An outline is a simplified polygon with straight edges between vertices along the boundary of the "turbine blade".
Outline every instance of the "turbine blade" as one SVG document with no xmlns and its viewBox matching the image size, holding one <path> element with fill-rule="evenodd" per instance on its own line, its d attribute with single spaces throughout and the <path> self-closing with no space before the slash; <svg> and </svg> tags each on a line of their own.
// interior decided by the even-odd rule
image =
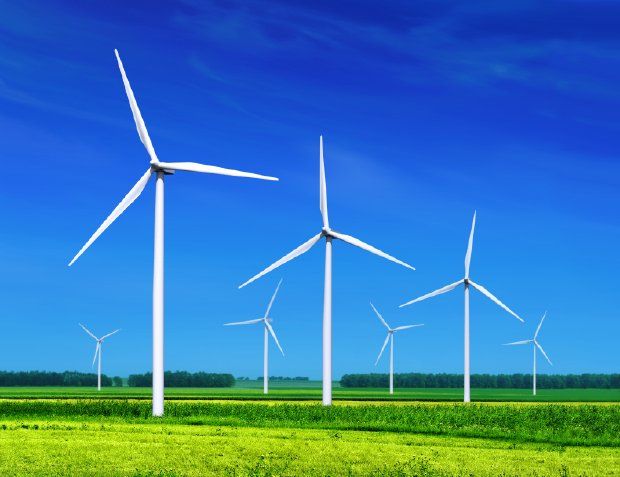
<svg viewBox="0 0 620 477">
<path fill-rule="evenodd" d="M 301 255 L 309 250 L 319 241 L 323 234 L 322 232 L 314 236 L 292 251 L 265 269 L 238 287 L 239 289 L 245 286 L 277 268 L 286 263 Z"/>
<path fill-rule="evenodd" d="M 431 292 L 410 301 L 403 304 L 399 305 L 400 308 L 410 305 L 441 294 L 446 293 L 454 289 L 458 286 L 463 283 L 464 280 L 460 280 L 454 283 L 453 283 Z"/>
<path fill-rule="evenodd" d="M 382 316 L 371 302 L 370 305 L 380 320 L 389 331 L 390 329 L 390 327 L 389 326 Z"/>
<path fill-rule="evenodd" d="M 115 53 L 120 71 L 121 73 L 125 89 L 136 126 L 141 142 L 143 143 L 151 159 L 151 163 L 157 163 L 159 162 L 140 111 L 132 89 L 126 74 L 118 52 L 115 48 Z"/>
<path fill-rule="evenodd" d="M 473 242 L 476 220 L 476 210 L 474 213 L 469 239 L 468 242 L 468 246 L 465 258 L 465 278 L 469 278 L 469 274 L 471 258 L 473 246 Z"/>
<path fill-rule="evenodd" d="M 536 341 L 534 341 L 535 344 L 538 348 L 549 363 L 550 365 L 554 365 L 553 364 L 549 358 L 540 344 Z"/>
<path fill-rule="evenodd" d="M 217 166 L 207 165 L 191 162 L 181 162 L 167 163 L 161 162 L 157 164 L 164 169 L 214 174 L 238 177 L 252 178 L 273 181 L 278 181 L 278 178 L 259 174 L 224 168 Z"/>
<path fill-rule="evenodd" d="M 272 296 L 267 308 L 264 318 L 267 319 L 270 311 L 274 302 L 276 296 L 283 280 L 281 279 L 280 279 L 273 295 Z"/>
<path fill-rule="evenodd" d="M 519 320 L 519 321 L 523 322 L 525 321 L 516 314 L 516 313 L 511 310 L 496 297 L 492 294 L 485 288 L 481 285 L 477 284 L 469 279 L 469 284 L 470 284 L 479 291 L 499 306 Z"/>
<path fill-rule="evenodd" d="M 329 233 L 334 237 L 357 247 L 386 259 L 410 269 L 415 271 L 415 268 L 408 264 L 368 244 L 367 244 L 356 238 L 348 235 L 330 231 Z"/>
<path fill-rule="evenodd" d="M 237 322 L 225 323 L 224 326 L 228 326 L 245 325 L 257 323 L 265 320 L 262 318 L 258 318 L 260 319 L 246 320 L 248 321 Z"/>
<path fill-rule="evenodd" d="M 538 335 L 541 328 L 543 322 L 546 316 L 547 313 L 546 310 L 542 317 L 535 332 L 534 339 L 536 339 Z"/>
<path fill-rule="evenodd" d="M 111 336 L 120 331 L 120 329 L 118 329 L 114 331 L 105 335 L 100 339 L 103 340 Z"/>
<path fill-rule="evenodd" d="M 69 265 L 70 267 L 102 233 L 140 196 L 147 184 L 152 172 L 151 168 L 149 168 L 111 213 L 70 262 Z"/>
<path fill-rule="evenodd" d="M 375 363 L 375 367 L 377 365 L 387 345 L 390 338 L 390 333 L 388 333 Z"/>
<path fill-rule="evenodd" d="M 265 324 L 269 331 L 275 342 L 284 357 L 284 352 L 280 344 L 273 328 L 269 322 L 265 320 Z"/>
<path fill-rule="evenodd" d="M 100 346 L 100 342 L 98 340 L 96 347 L 94 356 L 91 367 L 94 367 L 94 365 L 96 361 L 97 355 L 99 351 Z"/>
<path fill-rule="evenodd" d="M 324 161 L 323 142 L 323 138 L 321 134 L 320 139 L 320 209 L 323 221 L 323 226 L 325 229 L 329 229 L 328 209 L 327 204 L 327 194 L 326 185 L 325 170 Z"/>
<path fill-rule="evenodd" d="M 394 331 L 399 331 L 411 328 L 425 326 L 422 324 L 415 324 L 413 325 L 406 325 L 397 327 L 392 330 Z"/>
<path fill-rule="evenodd" d="M 79 325 L 86 333 L 90 335 L 93 339 L 98 340 L 98 338 L 87 328 L 82 324 L 80 322 Z"/>
<path fill-rule="evenodd" d="M 507 343 L 503 344 L 507 346 L 510 345 L 521 345 L 530 343 L 534 340 L 523 340 L 514 342 Z"/>
</svg>

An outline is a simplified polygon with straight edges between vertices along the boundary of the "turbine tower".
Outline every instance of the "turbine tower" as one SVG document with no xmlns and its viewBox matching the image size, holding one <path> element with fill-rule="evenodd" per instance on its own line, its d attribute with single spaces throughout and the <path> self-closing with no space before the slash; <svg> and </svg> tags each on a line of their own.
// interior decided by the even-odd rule
<svg viewBox="0 0 620 477">
<path fill-rule="evenodd" d="M 284 357 L 284 353 L 273 328 L 271 324 L 273 320 L 268 316 L 282 282 L 281 278 L 271 299 L 267 308 L 265 314 L 262 318 L 238 322 L 227 323 L 223 326 L 249 325 L 263 322 L 264 326 L 264 366 L 263 379 L 264 383 L 263 390 L 264 394 L 268 394 L 268 372 L 269 368 L 268 363 L 268 335 L 271 334 L 276 344 Z"/>
<path fill-rule="evenodd" d="M 99 338 L 98 338 L 87 328 L 83 324 L 79 323 L 80 327 L 97 342 L 94 356 L 92 364 L 93 367 L 98 357 L 98 375 L 97 388 L 99 392 L 101 390 L 101 386 L 102 348 L 103 341 L 107 338 L 121 330 L 118 329 Z"/>
<path fill-rule="evenodd" d="M 389 341 L 390 343 L 390 359 L 389 382 L 389 393 L 393 395 L 393 385 L 394 363 L 394 333 L 411 328 L 423 326 L 423 324 L 407 325 L 391 328 L 379 312 L 371 302 L 370 305 L 379 319 L 388 330 L 387 335 L 380 352 L 375 363 L 376 367 Z"/>
<path fill-rule="evenodd" d="M 332 239 L 337 239 L 379 256 L 413 270 L 413 267 L 374 247 L 361 241 L 357 238 L 334 231 L 330 226 L 328 217 L 327 194 L 323 153 L 323 139 L 321 135 L 320 140 L 320 207 L 323 223 L 322 230 L 317 234 L 283 257 L 238 287 L 241 288 L 288 262 L 305 253 L 324 237 L 326 248 L 325 257 L 324 294 L 323 319 L 323 350 L 322 399 L 323 405 L 331 405 L 332 401 Z"/>
<path fill-rule="evenodd" d="M 278 180 L 277 178 L 246 172 L 190 162 L 176 162 L 170 163 L 160 162 L 156 154 L 117 50 L 115 50 L 116 57 L 139 137 L 150 157 L 150 164 L 147 170 L 138 181 L 69 263 L 70 267 L 102 233 L 138 198 L 143 191 L 152 175 L 156 175 L 154 239 L 153 298 L 153 353 L 152 412 L 153 416 L 162 416 L 164 411 L 164 357 L 163 353 L 164 343 L 164 177 L 178 171 L 184 171 L 215 174 L 269 180 Z"/>
<path fill-rule="evenodd" d="M 539 333 L 543 322 L 546 316 L 547 312 L 545 312 L 542 317 L 535 332 L 534 336 L 532 339 L 513 342 L 504 344 L 507 345 L 523 345 L 527 344 L 532 343 L 533 347 L 533 393 L 534 397 L 537 393 L 536 380 L 536 371 L 537 347 L 551 366 L 553 364 L 540 344 L 537 339 Z"/>
<path fill-rule="evenodd" d="M 476 283 L 469 278 L 470 265 L 472 253 L 474 233 L 476 221 L 476 212 L 474 212 L 471 230 L 464 262 L 465 270 L 464 278 L 446 286 L 403 304 L 399 307 L 403 307 L 453 290 L 462 284 L 464 287 L 464 402 L 470 402 L 471 398 L 470 393 L 470 332 L 469 323 L 470 319 L 469 314 L 469 292 L 470 286 L 477 290 L 481 293 L 523 323 L 523 320 L 483 286 Z"/>
</svg>

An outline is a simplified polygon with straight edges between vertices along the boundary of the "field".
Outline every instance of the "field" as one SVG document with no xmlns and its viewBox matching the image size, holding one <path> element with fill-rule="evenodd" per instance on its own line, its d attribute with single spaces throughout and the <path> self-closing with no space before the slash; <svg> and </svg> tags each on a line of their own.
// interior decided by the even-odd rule
<svg viewBox="0 0 620 477">
<path fill-rule="evenodd" d="M 467 404 L 449 401 L 460 398 L 460 390 L 399 390 L 391 402 L 385 400 L 386 390 L 335 389 L 336 403 L 328 409 L 315 402 L 321 392 L 310 382 L 306 387 L 274 382 L 274 399 L 265 400 L 256 382 L 248 382 L 244 388 L 201 390 L 167 389 L 166 417 L 150 418 L 149 389 L 110 388 L 98 394 L 95 390 L 80 388 L 0 388 L 0 475 L 123 475 L 146 476 L 204 475 L 406 475 L 429 476 L 579 476 L 620 475 L 620 403 L 595 401 L 618 401 L 618 390 L 541 390 L 537 402 L 484 402 Z M 476 399 L 528 399 L 528 390 L 479 390 L 473 394 Z M 593 402 L 541 402 L 583 399 Z"/>
<path fill-rule="evenodd" d="M 266 397 L 262 391 L 262 381 L 238 381 L 234 388 L 166 388 L 166 397 L 170 399 L 223 399 L 246 400 L 311 400 L 316 401 L 321 399 L 321 383 L 317 381 L 276 381 L 270 384 L 270 393 Z M 472 400 L 477 401 L 528 401 L 543 402 L 547 401 L 570 402 L 620 402 L 620 389 L 539 389 L 536 397 L 532 396 L 531 389 L 472 389 Z M 108 398 L 151 399 L 151 388 L 112 387 L 104 388 L 98 393 L 95 388 L 79 387 L 72 388 L 62 387 L 0 387 L 0 399 L 7 398 Z M 395 389 L 394 397 L 388 394 L 387 389 L 367 388 L 341 388 L 335 381 L 333 394 L 335 400 L 437 401 L 462 401 L 462 389 L 448 388 L 426 389 Z"/>
</svg>

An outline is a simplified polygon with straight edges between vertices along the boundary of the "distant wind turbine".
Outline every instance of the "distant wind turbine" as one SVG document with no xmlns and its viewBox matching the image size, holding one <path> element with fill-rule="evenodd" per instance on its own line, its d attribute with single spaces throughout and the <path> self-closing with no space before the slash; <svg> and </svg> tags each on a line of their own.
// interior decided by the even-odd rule
<svg viewBox="0 0 620 477">
<path fill-rule="evenodd" d="M 268 361 L 268 334 L 271 334 L 276 344 L 284 357 L 284 353 L 273 328 L 271 324 L 272 320 L 269 316 L 269 314 L 279 289 L 282 282 L 281 278 L 270 301 L 266 310 L 265 314 L 262 318 L 238 322 L 227 323 L 223 326 L 249 325 L 263 322 L 264 326 L 264 370 L 263 374 L 264 394 L 268 394 L 268 374 L 269 370 Z"/>
<path fill-rule="evenodd" d="M 536 378 L 536 369 L 537 347 L 551 366 L 553 364 L 540 344 L 537 339 L 539 333 L 543 322 L 546 316 L 547 312 L 545 312 L 542 317 L 535 332 L 534 336 L 532 339 L 513 342 L 504 344 L 507 345 L 523 345 L 527 344 L 532 343 L 533 347 L 533 395 L 537 395 Z"/>
<path fill-rule="evenodd" d="M 277 181 L 277 178 L 213 166 L 189 162 L 178 162 L 170 163 L 160 162 L 156 154 L 117 50 L 115 50 L 116 57 L 139 137 L 150 157 L 150 164 L 148 169 L 70 262 L 70 267 L 102 233 L 137 199 L 143 191 L 152 175 L 156 175 L 154 243 L 153 302 L 153 351 L 152 412 L 153 416 L 162 416 L 164 411 L 164 357 L 163 353 L 164 339 L 164 176 L 172 174 L 176 171 L 185 171 L 243 177 Z"/>
<path fill-rule="evenodd" d="M 472 281 L 469 277 L 469 273 L 473 244 L 474 233 L 476 221 L 476 213 L 474 213 L 465 260 L 465 274 L 464 278 L 446 286 L 403 304 L 399 307 L 407 306 L 412 304 L 450 291 L 462 284 L 464 285 L 464 402 L 470 402 L 470 342 L 469 319 L 469 287 L 471 286 L 477 290 L 520 321 L 523 322 L 521 318 L 504 304 L 484 287 Z"/>
<path fill-rule="evenodd" d="M 336 232 L 330 228 L 328 216 L 327 197 L 323 151 L 323 139 L 320 135 L 320 207 L 323 223 L 322 230 L 317 234 L 283 257 L 238 287 L 243 287 L 284 264 L 305 253 L 313 247 L 321 238 L 325 238 L 326 245 L 324 287 L 323 332 L 323 354 L 322 399 L 323 405 L 331 405 L 332 401 L 332 239 L 338 239 L 408 268 L 415 270 L 413 267 L 374 247 L 365 243 L 354 237 Z"/>
<path fill-rule="evenodd" d="M 390 360 L 389 383 L 389 393 L 393 395 L 393 386 L 394 364 L 394 333 L 400 331 L 411 328 L 423 326 L 423 324 L 407 325 L 391 328 L 379 312 L 371 302 L 370 305 L 379 319 L 388 330 L 387 336 L 375 363 L 375 367 L 377 365 L 389 341 L 390 341 Z"/>
<path fill-rule="evenodd" d="M 83 324 L 79 323 L 80 327 L 97 342 L 94 356 L 92 364 L 93 367 L 98 356 L 98 383 L 97 388 L 99 392 L 101 389 L 101 385 L 102 349 L 102 345 L 105 339 L 117 333 L 121 329 L 118 329 L 99 338 L 98 338 L 87 328 Z"/>
</svg>

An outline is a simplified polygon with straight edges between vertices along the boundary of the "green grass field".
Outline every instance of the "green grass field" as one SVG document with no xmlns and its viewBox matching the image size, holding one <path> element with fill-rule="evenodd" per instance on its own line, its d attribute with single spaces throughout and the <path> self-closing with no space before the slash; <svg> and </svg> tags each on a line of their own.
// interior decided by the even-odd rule
<svg viewBox="0 0 620 477">
<path fill-rule="evenodd" d="M 485 403 L 465 405 L 458 403 L 382 403 L 340 402 L 331 408 L 308 402 L 173 401 L 167 404 L 165 418 L 150 418 L 150 404 L 143 400 L 6 400 L 0 402 L 0 475 L 290 475 L 592 475 L 617 475 L 620 469 L 620 407 L 615 404 L 579 404 Z"/>
<path fill-rule="evenodd" d="M 246 386 L 229 389 L 167 389 L 166 416 L 159 418 L 150 417 L 149 389 L 111 388 L 101 392 L 82 388 L 0 388 L 0 475 L 116 475 L 139 476 L 215 475 L 264 476 L 272 475 L 479 476 L 620 476 L 620 403 L 595 401 L 618 401 L 618 393 L 607 390 L 542 390 L 537 402 L 485 402 L 465 404 L 457 402 L 431 402 L 430 399 L 461 399 L 459 390 L 399 390 L 392 402 L 385 401 L 386 390 L 334 389 L 338 399 L 330 409 L 319 405 L 320 390 L 312 383 L 304 387 L 274 383 L 273 392 L 279 399 L 265 400 L 256 382 L 246 382 Z M 475 398 L 502 399 L 503 392 L 513 400 L 528 399 L 527 390 L 487 390 L 496 392 L 473 394 Z M 578 399 L 592 401 L 588 403 L 558 401 Z"/>
<path fill-rule="evenodd" d="M 167 399 L 214 399 L 255 400 L 259 399 L 278 400 L 321 400 L 321 383 L 317 381 L 305 382 L 278 381 L 270 383 L 270 393 L 266 397 L 262 391 L 262 381 L 238 381 L 236 386 L 231 388 L 166 388 Z M 532 396 L 530 389 L 472 389 L 472 397 L 473 401 L 528 401 L 543 402 L 548 401 L 571 402 L 620 402 L 620 389 L 540 389 L 536 397 Z M 74 388 L 56 387 L 0 387 L 0 398 L 115 398 L 150 399 L 151 388 L 108 387 L 99 392 L 94 388 L 78 387 Z M 334 382 L 334 400 L 367 400 L 412 401 L 426 400 L 435 401 L 462 401 L 462 389 L 449 388 L 425 389 L 395 389 L 394 397 L 389 395 L 387 389 L 365 388 L 342 388 Z"/>
</svg>

